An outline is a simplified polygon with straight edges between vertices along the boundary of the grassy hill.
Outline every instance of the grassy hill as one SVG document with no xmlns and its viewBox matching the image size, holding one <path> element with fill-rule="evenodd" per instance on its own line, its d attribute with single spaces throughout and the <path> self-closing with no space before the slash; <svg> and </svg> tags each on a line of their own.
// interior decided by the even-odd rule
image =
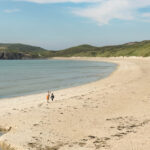
<svg viewBox="0 0 150 150">
<path fill-rule="evenodd" d="M 55 53 L 55 56 L 68 56 L 66 57 L 73 56 L 79 56 L 96 57 L 100 56 L 103 57 L 120 56 L 142 56 L 147 57 L 145 56 L 150 56 L 150 41 L 143 41 L 141 42 L 133 42 L 121 45 L 112 46 L 96 47 L 89 45 L 82 45 L 59 51 Z"/>
<path fill-rule="evenodd" d="M 0 44 L 0 59 L 19 59 L 34 58 L 45 58 L 50 57 L 54 54 L 52 53 L 54 52 L 46 50 L 42 48 L 28 45 L 22 44 Z"/>
<path fill-rule="evenodd" d="M 125 43 L 127 44 L 111 46 L 97 47 L 89 45 L 82 45 L 58 51 L 51 51 L 38 47 L 28 45 L 20 44 L 0 44 L 0 59 L 31 59 L 35 58 L 39 59 L 40 58 L 59 57 L 65 57 L 76 56 L 85 57 L 83 56 L 90 57 L 102 57 L 121 56 L 143 56 L 145 57 L 150 56 L 150 39 L 149 41 L 147 40 L 148 41 L 137 42 Z"/>
</svg>

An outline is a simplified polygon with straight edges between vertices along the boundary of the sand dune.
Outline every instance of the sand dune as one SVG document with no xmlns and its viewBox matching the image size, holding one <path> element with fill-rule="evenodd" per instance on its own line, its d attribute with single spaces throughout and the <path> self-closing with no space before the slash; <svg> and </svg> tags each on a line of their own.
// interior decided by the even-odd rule
<svg viewBox="0 0 150 150">
<path fill-rule="evenodd" d="M 107 78 L 95 82 L 72 88 L 55 91 L 56 100 L 47 104 L 45 98 L 47 93 L 25 96 L 1 100 L 0 101 L 0 129 L 11 129 L 7 133 L 0 137 L 0 144 L 3 146 L 10 145 L 16 149 L 21 150 L 65 150 L 93 150 L 97 149 L 104 150 L 149 150 L 150 146 L 150 110 L 150 58 L 138 58 L 134 57 L 130 58 L 120 58 L 71 58 L 69 59 L 96 61 L 107 61 L 117 63 L 119 68 Z"/>
</svg>

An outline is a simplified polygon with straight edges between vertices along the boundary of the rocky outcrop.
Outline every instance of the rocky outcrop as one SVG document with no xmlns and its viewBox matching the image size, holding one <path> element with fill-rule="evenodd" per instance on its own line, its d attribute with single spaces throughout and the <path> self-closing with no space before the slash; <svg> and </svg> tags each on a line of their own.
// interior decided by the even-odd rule
<svg viewBox="0 0 150 150">
<path fill-rule="evenodd" d="M 0 59 L 21 59 L 25 56 L 21 53 L 18 53 L 6 52 L 0 52 Z"/>
</svg>

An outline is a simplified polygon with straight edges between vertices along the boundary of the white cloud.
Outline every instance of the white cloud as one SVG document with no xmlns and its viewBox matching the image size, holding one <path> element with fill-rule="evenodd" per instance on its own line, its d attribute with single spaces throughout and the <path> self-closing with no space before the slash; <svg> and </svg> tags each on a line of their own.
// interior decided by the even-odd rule
<svg viewBox="0 0 150 150">
<path fill-rule="evenodd" d="M 114 19 L 125 20 L 132 20 L 141 19 L 141 20 L 149 17 L 149 13 L 140 13 L 139 10 L 140 8 L 144 8 L 150 6 L 150 0 L 13 0 L 16 1 L 23 1 L 37 3 L 64 3 L 68 2 L 75 3 L 88 3 L 88 7 L 80 8 L 73 9 L 72 12 L 77 15 L 83 17 L 89 18 L 95 21 L 100 25 L 107 24 L 112 20 Z"/>
<path fill-rule="evenodd" d="M 17 9 L 5 9 L 4 12 L 7 13 L 12 13 L 19 12 L 21 10 Z"/>
<path fill-rule="evenodd" d="M 146 17 L 150 18 L 150 13 L 144 13 L 141 15 L 145 18 L 148 18 Z"/>
<path fill-rule="evenodd" d="M 96 5 L 91 7 L 80 9 L 73 10 L 73 13 L 80 16 L 90 18 L 96 21 L 99 25 L 108 24 L 111 20 L 115 19 L 126 20 L 133 20 L 142 17 L 142 14 L 139 13 L 138 9 L 143 8 L 150 6 L 150 0 L 103 0 L 103 1 Z"/>
</svg>

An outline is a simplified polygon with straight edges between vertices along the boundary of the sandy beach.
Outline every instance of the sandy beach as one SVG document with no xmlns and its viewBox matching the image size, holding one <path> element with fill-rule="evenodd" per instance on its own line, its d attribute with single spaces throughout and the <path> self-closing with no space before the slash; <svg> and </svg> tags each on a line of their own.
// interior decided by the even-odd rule
<svg viewBox="0 0 150 150">
<path fill-rule="evenodd" d="M 118 67 L 109 77 L 95 82 L 54 92 L 55 96 L 55 102 L 46 103 L 46 93 L 39 94 L 6 99 L 0 99 L 0 128 L 3 130 L 10 130 L 0 137 L 0 143 L 2 150 L 14 148 L 16 150 L 93 150 L 97 149 L 104 150 L 150 150 L 150 79 L 150 58 L 135 57 L 125 58 L 121 57 L 119 58 L 68 58 L 66 59 L 97 61 L 103 61 L 117 63 Z"/>
</svg>

